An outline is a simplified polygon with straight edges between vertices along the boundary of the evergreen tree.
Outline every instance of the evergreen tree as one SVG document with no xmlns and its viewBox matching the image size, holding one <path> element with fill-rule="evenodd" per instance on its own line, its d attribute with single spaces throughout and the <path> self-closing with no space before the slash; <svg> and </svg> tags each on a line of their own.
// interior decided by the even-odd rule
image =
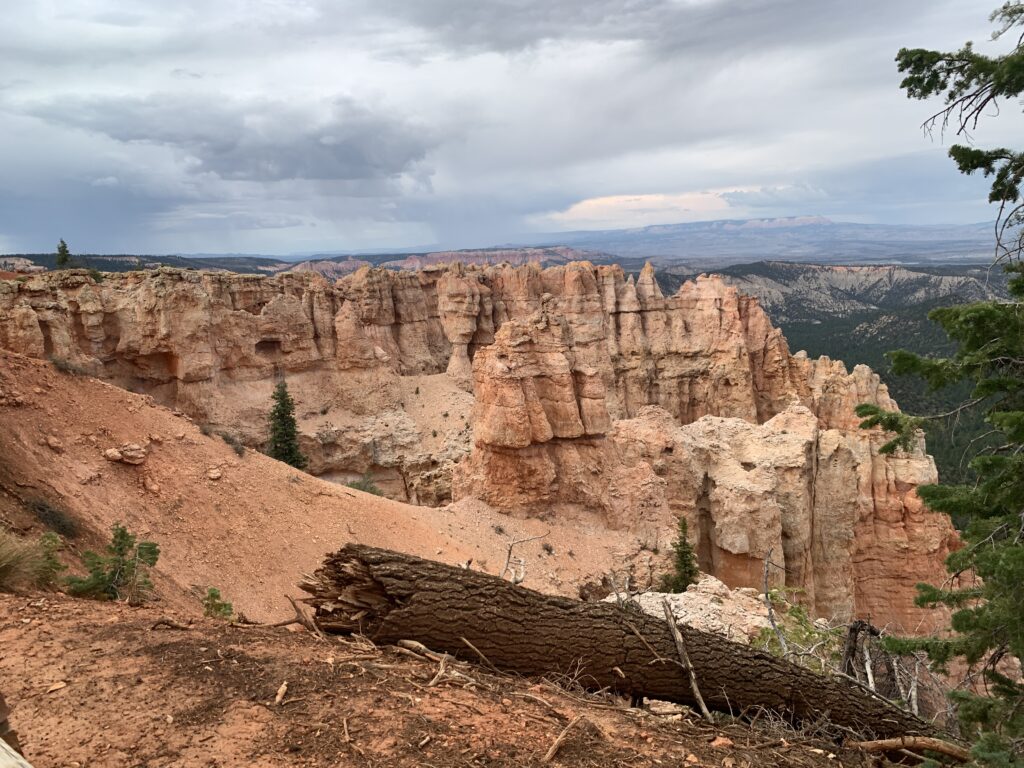
<svg viewBox="0 0 1024 768">
<path fill-rule="evenodd" d="M 895 435 L 881 450 L 887 453 L 911 447 L 926 419 L 953 418 L 973 408 L 982 412 L 994 441 L 970 460 L 977 479 L 972 485 L 933 485 L 919 487 L 919 494 L 930 508 L 969 520 L 963 533 L 964 547 L 948 557 L 947 566 L 953 577 L 945 586 L 919 585 L 918 603 L 923 606 L 948 605 L 952 610 L 952 635 L 941 638 L 906 638 L 889 642 L 894 651 L 925 650 L 940 666 L 958 658 L 981 670 L 988 695 L 962 690 L 953 693 L 965 734 L 974 741 L 973 755 L 980 765 L 1005 767 L 1024 765 L 1024 686 L 999 663 L 1013 657 L 1024 660 L 1024 265 L 1021 261 L 1023 209 L 1019 190 L 1024 173 L 1024 153 L 1004 148 L 986 150 L 957 144 L 949 152 L 961 171 L 993 177 L 989 200 L 999 205 L 996 258 L 1010 274 L 1010 299 L 936 309 L 929 315 L 958 346 L 949 358 L 922 357 L 903 351 L 890 353 L 895 374 L 918 374 L 935 390 L 967 381 L 973 389 L 969 399 L 951 412 L 929 416 L 912 416 L 885 411 L 871 404 L 857 407 L 865 427 L 881 426 Z M 956 53 L 902 49 L 897 58 L 907 96 L 920 99 L 945 94 L 947 106 L 925 125 L 958 123 L 958 134 L 974 129 L 985 108 L 1024 92 L 1024 38 L 1018 37 L 1011 52 L 993 57 L 979 55 L 969 43 Z M 1024 1 L 1007 2 L 990 17 L 999 24 L 995 39 L 1024 22 Z"/>
<path fill-rule="evenodd" d="M 148 576 L 148 569 L 156 565 L 160 552 L 159 545 L 149 541 L 137 541 L 137 537 L 120 524 L 116 522 L 112 529 L 112 538 L 106 549 L 106 556 L 90 551 L 82 553 L 82 559 L 89 573 L 86 577 L 69 576 L 66 580 L 69 594 L 103 600 L 123 600 L 132 604 L 140 603 L 148 597 L 153 586 Z"/>
<path fill-rule="evenodd" d="M 684 592 L 688 586 L 697 582 L 699 578 L 699 571 L 694 552 L 688 538 L 688 526 L 685 517 L 681 516 L 679 520 L 678 537 L 673 546 L 674 557 L 673 562 L 674 572 L 663 577 L 662 584 L 662 591 L 676 593 Z"/>
<path fill-rule="evenodd" d="M 267 454 L 300 470 L 307 468 L 307 459 L 302 453 L 299 447 L 297 426 L 294 413 L 295 407 L 283 377 L 275 388 L 273 395 L 274 405 L 270 413 L 269 420 L 270 439 Z"/>
<path fill-rule="evenodd" d="M 62 238 L 58 245 L 56 255 L 56 264 L 57 268 L 65 268 L 69 266 L 71 262 L 71 255 L 68 246 Z"/>
</svg>

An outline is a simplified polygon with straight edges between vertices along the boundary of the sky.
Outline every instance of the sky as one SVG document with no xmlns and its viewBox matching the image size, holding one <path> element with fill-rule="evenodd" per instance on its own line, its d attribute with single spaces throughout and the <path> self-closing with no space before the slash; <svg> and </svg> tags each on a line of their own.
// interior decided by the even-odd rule
<svg viewBox="0 0 1024 768">
<path fill-rule="evenodd" d="M 723 218 L 823 215 L 839 220 L 886 223 L 967 223 L 993 219 L 983 179 L 961 177 L 945 154 L 955 136 L 925 135 L 920 123 L 942 105 L 906 99 L 893 59 L 900 46 L 953 49 L 972 38 L 982 53 L 1002 53 L 1008 43 L 990 41 L 989 6 L 976 0 L 301 0 L 20 0 L 5 7 L 0 34 L 0 252 L 50 252 L 61 237 L 78 253 L 300 253 L 494 245 L 531 233 L 628 227 Z M 1024 126 L 1016 101 L 984 121 L 972 139 L 980 146 L 1013 144 Z"/>
</svg>

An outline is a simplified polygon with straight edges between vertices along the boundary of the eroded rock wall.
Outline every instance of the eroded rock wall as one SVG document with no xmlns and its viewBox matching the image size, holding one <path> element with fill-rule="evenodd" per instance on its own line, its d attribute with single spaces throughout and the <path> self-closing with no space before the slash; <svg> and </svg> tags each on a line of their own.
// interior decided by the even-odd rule
<svg viewBox="0 0 1024 768">
<path fill-rule="evenodd" d="M 942 557 L 957 542 L 947 518 L 924 510 L 913 489 L 936 476 L 923 447 L 906 456 L 879 456 L 880 435 L 860 431 L 852 408 L 860 401 L 894 407 L 883 384 L 868 369 L 794 354 L 756 302 L 715 278 L 701 277 L 663 297 L 650 267 L 630 278 L 618 267 L 575 263 L 551 268 L 446 266 L 411 273 L 364 268 L 334 283 L 309 273 L 259 277 L 168 269 L 105 276 L 98 284 L 83 271 L 48 273 L 0 283 L 0 346 L 34 356 L 59 358 L 258 445 L 265 437 L 270 392 L 281 374 L 295 396 L 303 444 L 315 473 L 343 482 L 368 472 L 392 498 L 439 505 L 470 496 L 517 515 L 582 515 L 638 536 L 651 547 L 664 549 L 673 536 L 677 515 L 686 515 L 704 567 L 732 586 L 759 586 L 767 552 L 786 569 L 770 569 L 771 582 L 799 588 L 818 613 L 868 616 L 881 625 L 891 620 L 913 631 L 923 616 L 912 606 L 913 582 L 942 573 Z"/>
</svg>

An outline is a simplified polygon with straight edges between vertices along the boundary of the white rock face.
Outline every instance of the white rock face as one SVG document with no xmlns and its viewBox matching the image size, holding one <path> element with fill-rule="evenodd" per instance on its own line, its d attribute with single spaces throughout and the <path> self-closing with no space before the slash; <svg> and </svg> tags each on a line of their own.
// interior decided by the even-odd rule
<svg viewBox="0 0 1024 768">
<path fill-rule="evenodd" d="M 766 606 L 756 590 L 748 588 L 730 589 L 719 580 L 707 574 L 701 574 L 700 580 L 681 594 L 651 592 L 642 593 L 629 598 L 647 614 L 660 619 L 664 618 L 663 599 L 667 599 L 677 623 L 720 635 L 736 642 L 748 644 L 759 636 L 764 629 L 770 628 Z M 617 598 L 613 595 L 606 598 L 604 602 L 616 602 Z"/>
</svg>

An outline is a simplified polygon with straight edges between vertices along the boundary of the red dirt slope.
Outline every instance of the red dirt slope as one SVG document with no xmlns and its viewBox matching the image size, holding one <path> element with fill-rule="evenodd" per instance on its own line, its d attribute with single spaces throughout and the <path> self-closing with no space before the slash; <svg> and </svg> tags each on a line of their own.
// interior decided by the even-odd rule
<svg viewBox="0 0 1024 768">
<path fill-rule="evenodd" d="M 315 570 L 324 554 L 351 540 L 452 563 L 473 562 L 473 566 L 496 574 L 503 566 L 510 537 L 547 536 L 515 549 L 528 560 L 526 585 L 544 591 L 576 595 L 576 585 L 620 566 L 625 542 L 622 533 L 606 530 L 593 521 L 515 520 L 471 501 L 443 509 L 409 506 L 314 478 L 251 450 L 240 457 L 218 436 L 204 436 L 197 425 L 151 400 L 94 379 L 56 370 L 52 364 L 0 350 L 0 522 L 33 535 L 45 529 L 30 511 L 32 502 L 43 501 L 66 512 L 86 530 L 83 536 L 69 542 L 73 551 L 103 546 L 112 524 L 120 521 L 136 534 L 159 543 L 161 554 L 155 577 L 161 598 L 182 610 L 198 611 L 198 593 L 213 585 L 251 619 L 268 620 L 292 615 L 283 594 L 300 595 L 294 585 L 304 572 Z M 148 454 L 141 466 L 105 460 L 104 451 L 128 443 L 144 446 Z"/>
<path fill-rule="evenodd" d="M 755 730 L 737 725 L 714 728 L 689 715 L 659 716 L 626 706 L 629 702 L 568 692 L 549 682 L 491 675 L 473 665 L 451 662 L 439 676 L 439 664 L 394 650 L 336 638 L 321 641 L 304 632 L 235 626 L 201 619 L 188 630 L 153 628 L 161 611 L 51 596 L 31 598 L 0 595 L 0 684 L 14 710 L 11 719 L 35 768 L 215 766 L 222 768 L 278 768 L 282 766 L 537 766 L 561 732 L 580 714 L 584 717 L 570 731 L 551 765 L 582 766 L 730 766 L 734 768 L 870 766 L 867 757 L 788 732 Z"/>
</svg>

